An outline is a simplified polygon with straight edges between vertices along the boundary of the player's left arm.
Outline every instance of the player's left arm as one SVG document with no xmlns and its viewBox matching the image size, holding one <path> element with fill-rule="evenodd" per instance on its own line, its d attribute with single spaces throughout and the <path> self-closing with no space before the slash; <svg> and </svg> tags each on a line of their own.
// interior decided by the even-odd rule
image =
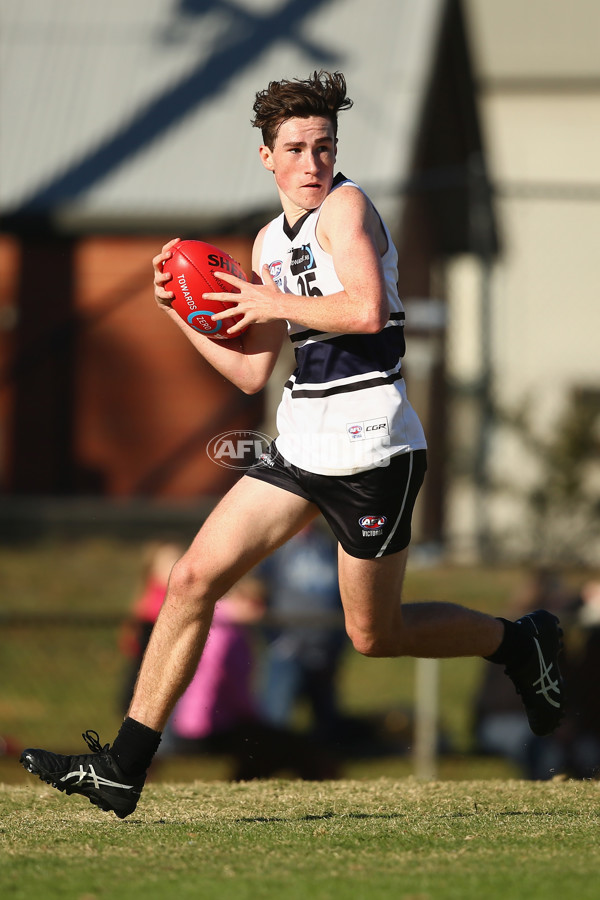
<svg viewBox="0 0 600 900">
<path fill-rule="evenodd" d="M 338 329 L 344 331 L 379 332 L 389 319 L 389 303 L 381 258 L 387 247 L 387 241 L 380 218 L 367 196 L 356 187 L 346 186 L 338 189 L 329 196 L 323 207 L 317 228 L 317 237 L 323 249 L 332 256 L 336 273 L 344 288 L 343 292 L 322 298 L 333 307 L 337 304 L 345 320 L 353 327 Z"/>
<path fill-rule="evenodd" d="M 348 186 L 333 191 L 323 205 L 317 229 L 317 238 L 324 250 L 332 256 L 336 272 L 344 290 L 328 295 L 302 296 L 278 291 L 266 269 L 261 273 L 264 285 L 246 285 L 234 276 L 222 275 L 223 279 L 240 288 L 242 294 L 213 294 L 208 296 L 237 302 L 236 314 L 242 314 L 245 318 L 229 331 L 233 334 L 246 324 L 284 319 L 315 330 L 348 333 L 376 333 L 384 327 L 389 317 L 389 306 L 381 259 L 385 246 L 385 237 L 379 217 L 367 197 L 359 189 Z M 218 314 L 212 318 L 224 318 L 225 314 Z"/>
</svg>

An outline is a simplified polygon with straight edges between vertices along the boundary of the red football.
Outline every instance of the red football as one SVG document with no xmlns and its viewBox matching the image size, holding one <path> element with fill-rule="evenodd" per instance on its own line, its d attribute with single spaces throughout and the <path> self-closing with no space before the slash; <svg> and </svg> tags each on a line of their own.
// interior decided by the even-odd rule
<svg viewBox="0 0 600 900">
<path fill-rule="evenodd" d="M 239 293 L 238 289 L 224 280 L 218 278 L 219 271 L 229 273 L 247 281 L 247 277 L 240 265 L 230 255 L 213 245 L 201 241 L 183 240 L 172 248 L 173 257 L 164 263 L 162 271 L 172 273 L 172 280 L 165 285 L 166 289 L 174 292 L 175 297 L 171 305 L 186 323 L 196 331 L 212 339 L 226 340 L 244 333 L 239 331 L 236 335 L 227 335 L 227 329 L 240 320 L 242 316 L 234 316 L 214 322 L 209 316 L 230 307 L 234 304 L 204 300 L 202 294 L 208 292 L 218 292 Z"/>
</svg>

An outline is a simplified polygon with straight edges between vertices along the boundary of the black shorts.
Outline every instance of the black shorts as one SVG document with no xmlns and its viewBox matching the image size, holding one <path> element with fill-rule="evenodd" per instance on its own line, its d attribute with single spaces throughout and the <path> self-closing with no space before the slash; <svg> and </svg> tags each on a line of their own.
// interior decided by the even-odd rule
<svg viewBox="0 0 600 900">
<path fill-rule="evenodd" d="M 411 520 L 415 501 L 423 481 L 427 466 L 425 449 L 399 454 L 390 458 L 389 463 L 354 475 L 344 476 L 321 475 L 305 471 L 285 460 L 278 451 L 273 442 L 257 463 L 247 471 L 246 475 L 285 489 L 317 505 L 344 550 L 353 557 L 371 559 L 397 552 L 408 546 L 411 538 Z"/>
</svg>

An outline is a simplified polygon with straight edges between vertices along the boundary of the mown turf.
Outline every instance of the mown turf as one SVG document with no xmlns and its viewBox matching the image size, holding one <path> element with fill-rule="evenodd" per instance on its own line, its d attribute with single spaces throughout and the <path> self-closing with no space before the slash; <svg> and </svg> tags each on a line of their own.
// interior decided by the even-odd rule
<svg viewBox="0 0 600 900">
<path fill-rule="evenodd" d="M 81 797 L 68 797 L 40 784 L 0 788 L 0 896 L 17 900 L 36 897 L 61 898 L 202 898 L 224 900 L 284 897 L 289 900 L 393 898 L 397 900 L 554 900 L 596 900 L 600 893 L 600 851 L 598 836 L 600 788 L 597 782 L 523 782 L 519 781 L 423 782 L 411 779 L 319 783 L 275 781 L 240 784 L 150 784 L 135 814 L 122 822 L 97 810 Z"/>
</svg>

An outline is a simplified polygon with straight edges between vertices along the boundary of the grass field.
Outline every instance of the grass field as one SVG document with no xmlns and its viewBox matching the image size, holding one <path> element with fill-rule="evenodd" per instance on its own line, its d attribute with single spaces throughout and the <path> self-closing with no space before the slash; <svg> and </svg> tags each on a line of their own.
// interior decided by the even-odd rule
<svg viewBox="0 0 600 900">
<path fill-rule="evenodd" d="M 600 847 L 598 839 L 600 788 L 596 782 L 522 782 L 518 781 L 420 782 L 410 778 L 318 783 L 277 781 L 236 784 L 149 784 L 134 815 L 121 821 L 92 807 L 83 797 L 67 797 L 32 780 L 28 786 L 0 786 L 0 896 L 14 900 L 30 900 L 37 897 L 81 900 L 200 897 L 204 900 L 252 900 L 284 897 L 288 900 L 378 900 L 508 900 L 596 900 L 600 893 Z"/>
<path fill-rule="evenodd" d="M 441 723 L 453 751 L 440 758 L 437 781 L 417 781 L 409 754 L 350 760 L 339 782 L 315 783 L 284 780 L 228 784 L 226 763 L 220 759 L 168 760 L 154 772 L 135 815 L 123 821 L 98 811 L 82 798 L 61 795 L 24 772 L 15 757 L 0 757 L 0 897 L 21 900 L 41 897 L 80 900 L 201 897 L 207 900 L 250 900 L 285 896 L 286 900 L 378 900 L 481 900 L 596 900 L 600 895 L 600 852 L 597 839 L 600 792 L 599 782 L 525 782 L 504 762 L 471 754 L 470 707 L 484 664 L 479 660 L 452 660 L 441 663 L 440 686 Z M 118 624 L 130 607 L 139 572 L 141 546 L 107 539 L 0 548 L 0 591 L 2 598 L 0 641 L 0 736 L 10 734 L 23 744 L 81 751 L 80 731 L 93 727 L 108 741 L 113 738 L 120 718 L 116 700 L 123 675 L 123 661 L 118 652 Z M 410 567 L 406 584 L 407 600 L 447 599 L 500 615 L 523 574 L 520 570 Z M 342 705 L 349 714 L 365 715 L 378 710 L 411 708 L 415 667 L 411 660 L 368 660 L 349 650 L 340 674 Z"/>
</svg>

